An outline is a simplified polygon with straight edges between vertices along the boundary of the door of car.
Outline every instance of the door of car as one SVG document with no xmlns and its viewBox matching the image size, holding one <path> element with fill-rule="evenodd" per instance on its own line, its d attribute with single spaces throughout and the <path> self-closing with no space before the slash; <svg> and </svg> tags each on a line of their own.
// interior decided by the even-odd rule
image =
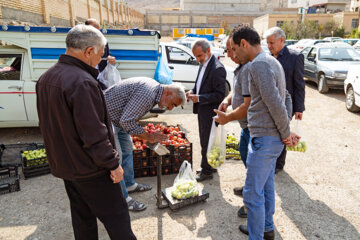
<svg viewBox="0 0 360 240">
<path fill-rule="evenodd" d="M 309 52 L 307 56 L 305 61 L 306 63 L 304 69 L 305 72 L 307 77 L 313 80 L 316 80 L 316 71 L 317 67 L 316 64 L 317 48 L 313 47 Z"/>
<path fill-rule="evenodd" d="M 199 67 L 197 66 L 199 65 L 194 58 L 194 57 L 182 49 L 178 48 L 174 46 L 165 46 L 165 50 L 167 63 L 168 67 L 174 71 L 173 82 L 177 82 L 182 84 L 187 89 L 193 89 L 196 79 Z"/>
<path fill-rule="evenodd" d="M 307 70 L 308 66 L 308 62 L 307 58 L 309 51 L 310 53 L 311 47 L 308 47 L 306 48 L 305 49 L 301 51 L 301 54 L 305 55 L 304 56 L 304 77 L 309 78 Z"/>
<path fill-rule="evenodd" d="M 358 68 L 356 68 L 355 73 L 353 76 L 354 77 L 353 82 L 353 88 L 355 96 L 355 104 L 360 107 L 360 69 Z"/>
<path fill-rule="evenodd" d="M 27 120 L 24 102 L 24 94 L 23 89 L 24 85 L 24 81 L 21 80 L 22 70 L 23 54 L 8 54 L 0 53 L 0 121 L 23 121 Z"/>
</svg>

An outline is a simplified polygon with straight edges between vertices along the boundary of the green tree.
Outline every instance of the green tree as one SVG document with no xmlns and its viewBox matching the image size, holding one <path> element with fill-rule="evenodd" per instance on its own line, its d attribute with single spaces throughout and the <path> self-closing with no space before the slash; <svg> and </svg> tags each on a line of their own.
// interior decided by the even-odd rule
<svg viewBox="0 0 360 240">
<path fill-rule="evenodd" d="M 358 28 L 353 28 L 350 33 L 350 38 L 360 38 L 360 30 L 359 32 Z"/>
<path fill-rule="evenodd" d="M 345 28 L 344 26 L 340 26 L 336 28 L 334 32 L 334 36 L 337 37 L 342 37 L 342 39 L 345 35 Z"/>
<path fill-rule="evenodd" d="M 328 22 L 324 25 L 324 34 L 328 36 L 333 36 L 338 27 L 338 24 L 333 20 L 332 20 Z"/>
<path fill-rule="evenodd" d="M 292 23 L 287 21 L 285 21 L 281 27 L 282 29 L 285 33 L 287 39 L 295 39 L 296 37 L 295 30 Z"/>
</svg>

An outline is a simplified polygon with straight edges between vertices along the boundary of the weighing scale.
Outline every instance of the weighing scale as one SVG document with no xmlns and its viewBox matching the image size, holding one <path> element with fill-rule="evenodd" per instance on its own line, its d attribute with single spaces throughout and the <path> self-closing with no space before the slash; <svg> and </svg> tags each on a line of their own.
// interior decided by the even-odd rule
<svg viewBox="0 0 360 240">
<path fill-rule="evenodd" d="M 162 156 L 170 153 L 168 149 L 164 146 L 159 143 L 152 143 L 146 142 L 147 146 L 152 150 L 159 156 L 157 159 L 157 193 L 154 197 L 158 200 L 156 204 L 159 209 L 170 207 L 171 210 L 176 210 L 182 207 L 190 205 L 196 203 L 200 201 L 204 201 L 209 198 L 209 194 L 203 187 L 199 186 L 199 195 L 195 197 L 187 198 L 189 199 L 180 200 L 174 199 L 171 194 L 173 187 L 170 187 L 165 189 L 161 189 L 162 162 Z"/>
</svg>

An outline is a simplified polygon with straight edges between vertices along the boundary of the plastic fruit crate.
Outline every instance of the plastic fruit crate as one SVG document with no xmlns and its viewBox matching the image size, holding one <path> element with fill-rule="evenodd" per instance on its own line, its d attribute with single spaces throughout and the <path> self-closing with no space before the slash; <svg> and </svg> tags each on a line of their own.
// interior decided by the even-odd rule
<svg viewBox="0 0 360 240">
<path fill-rule="evenodd" d="M 134 169 L 134 176 L 135 178 L 144 177 L 148 177 L 150 175 L 149 172 L 149 167 L 145 167 L 147 168 L 142 168 Z"/>
<path fill-rule="evenodd" d="M 38 144 L 34 143 L 21 143 L 19 144 L 1 144 L 0 147 L 0 167 L 15 166 L 20 166 L 22 162 L 20 157 L 19 154 L 22 150 L 23 151 L 30 149 L 36 149 Z"/>
<path fill-rule="evenodd" d="M 23 174 L 25 179 L 50 173 L 50 168 L 46 156 L 35 157 L 33 158 L 28 158 L 22 155 L 22 166 Z M 31 151 L 44 149 L 44 145 L 37 145 L 37 149 L 29 149 L 26 151 Z M 25 153 L 25 151 L 21 153 L 21 154 Z"/>
<path fill-rule="evenodd" d="M 0 168 L 0 195 L 18 191 L 20 191 L 20 183 L 18 171 L 18 166 L 7 166 L 9 167 Z"/>
</svg>

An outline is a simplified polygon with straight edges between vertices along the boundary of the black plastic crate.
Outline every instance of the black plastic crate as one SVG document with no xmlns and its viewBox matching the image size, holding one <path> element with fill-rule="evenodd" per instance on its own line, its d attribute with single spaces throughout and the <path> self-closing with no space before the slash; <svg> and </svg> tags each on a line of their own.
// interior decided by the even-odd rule
<svg viewBox="0 0 360 240">
<path fill-rule="evenodd" d="M 42 164 L 44 165 L 40 165 L 33 167 L 23 167 L 23 172 L 24 178 L 25 180 L 29 178 L 30 178 L 47 174 L 49 174 L 51 171 L 48 164 Z"/>
<path fill-rule="evenodd" d="M 0 168 L 0 195 L 18 191 L 20 191 L 20 184 L 18 170 L 18 166 L 7 166 L 9 167 Z"/>
<path fill-rule="evenodd" d="M 1 144 L 0 147 L 0 167 L 15 166 L 20 166 L 22 163 L 21 158 L 19 154 L 23 151 L 30 149 L 36 149 L 38 145 L 39 144 L 33 143 L 21 143 L 19 144 Z"/>
<path fill-rule="evenodd" d="M 192 164 L 192 143 L 190 143 L 190 144 L 182 146 L 177 147 L 173 147 L 172 153 L 173 157 L 173 164 L 176 164 L 180 163 L 180 165 L 185 160 Z"/>
<path fill-rule="evenodd" d="M 168 166 L 162 166 L 162 175 L 168 175 L 173 173 L 172 166 L 170 165 Z M 149 170 L 149 175 L 150 177 L 155 176 L 157 176 L 157 167 L 150 167 Z"/>
<path fill-rule="evenodd" d="M 47 157 L 43 156 L 41 157 L 30 159 L 25 158 L 27 157 L 22 157 L 22 169 L 25 180 L 26 179 L 30 178 L 47 174 L 51 172 L 47 159 Z M 26 150 L 29 151 L 40 149 L 44 149 L 44 145 L 42 144 L 37 144 L 35 149 L 31 148 Z"/>
<path fill-rule="evenodd" d="M 133 157 L 134 161 L 136 158 L 137 160 L 140 159 L 147 158 L 149 155 L 149 149 L 142 150 L 138 149 L 134 149 L 133 152 Z"/>
<path fill-rule="evenodd" d="M 134 176 L 135 178 L 144 177 L 148 177 L 149 175 L 149 167 L 145 167 L 147 168 L 140 168 L 134 169 Z"/>
<path fill-rule="evenodd" d="M 163 155 L 162 158 L 162 166 L 171 166 L 172 164 L 172 158 L 173 158 L 171 154 L 167 154 L 169 155 Z M 158 158 L 161 158 L 158 156 L 152 156 L 154 157 L 149 157 L 148 160 L 149 166 L 153 166 L 155 167 L 157 166 Z"/>
</svg>

